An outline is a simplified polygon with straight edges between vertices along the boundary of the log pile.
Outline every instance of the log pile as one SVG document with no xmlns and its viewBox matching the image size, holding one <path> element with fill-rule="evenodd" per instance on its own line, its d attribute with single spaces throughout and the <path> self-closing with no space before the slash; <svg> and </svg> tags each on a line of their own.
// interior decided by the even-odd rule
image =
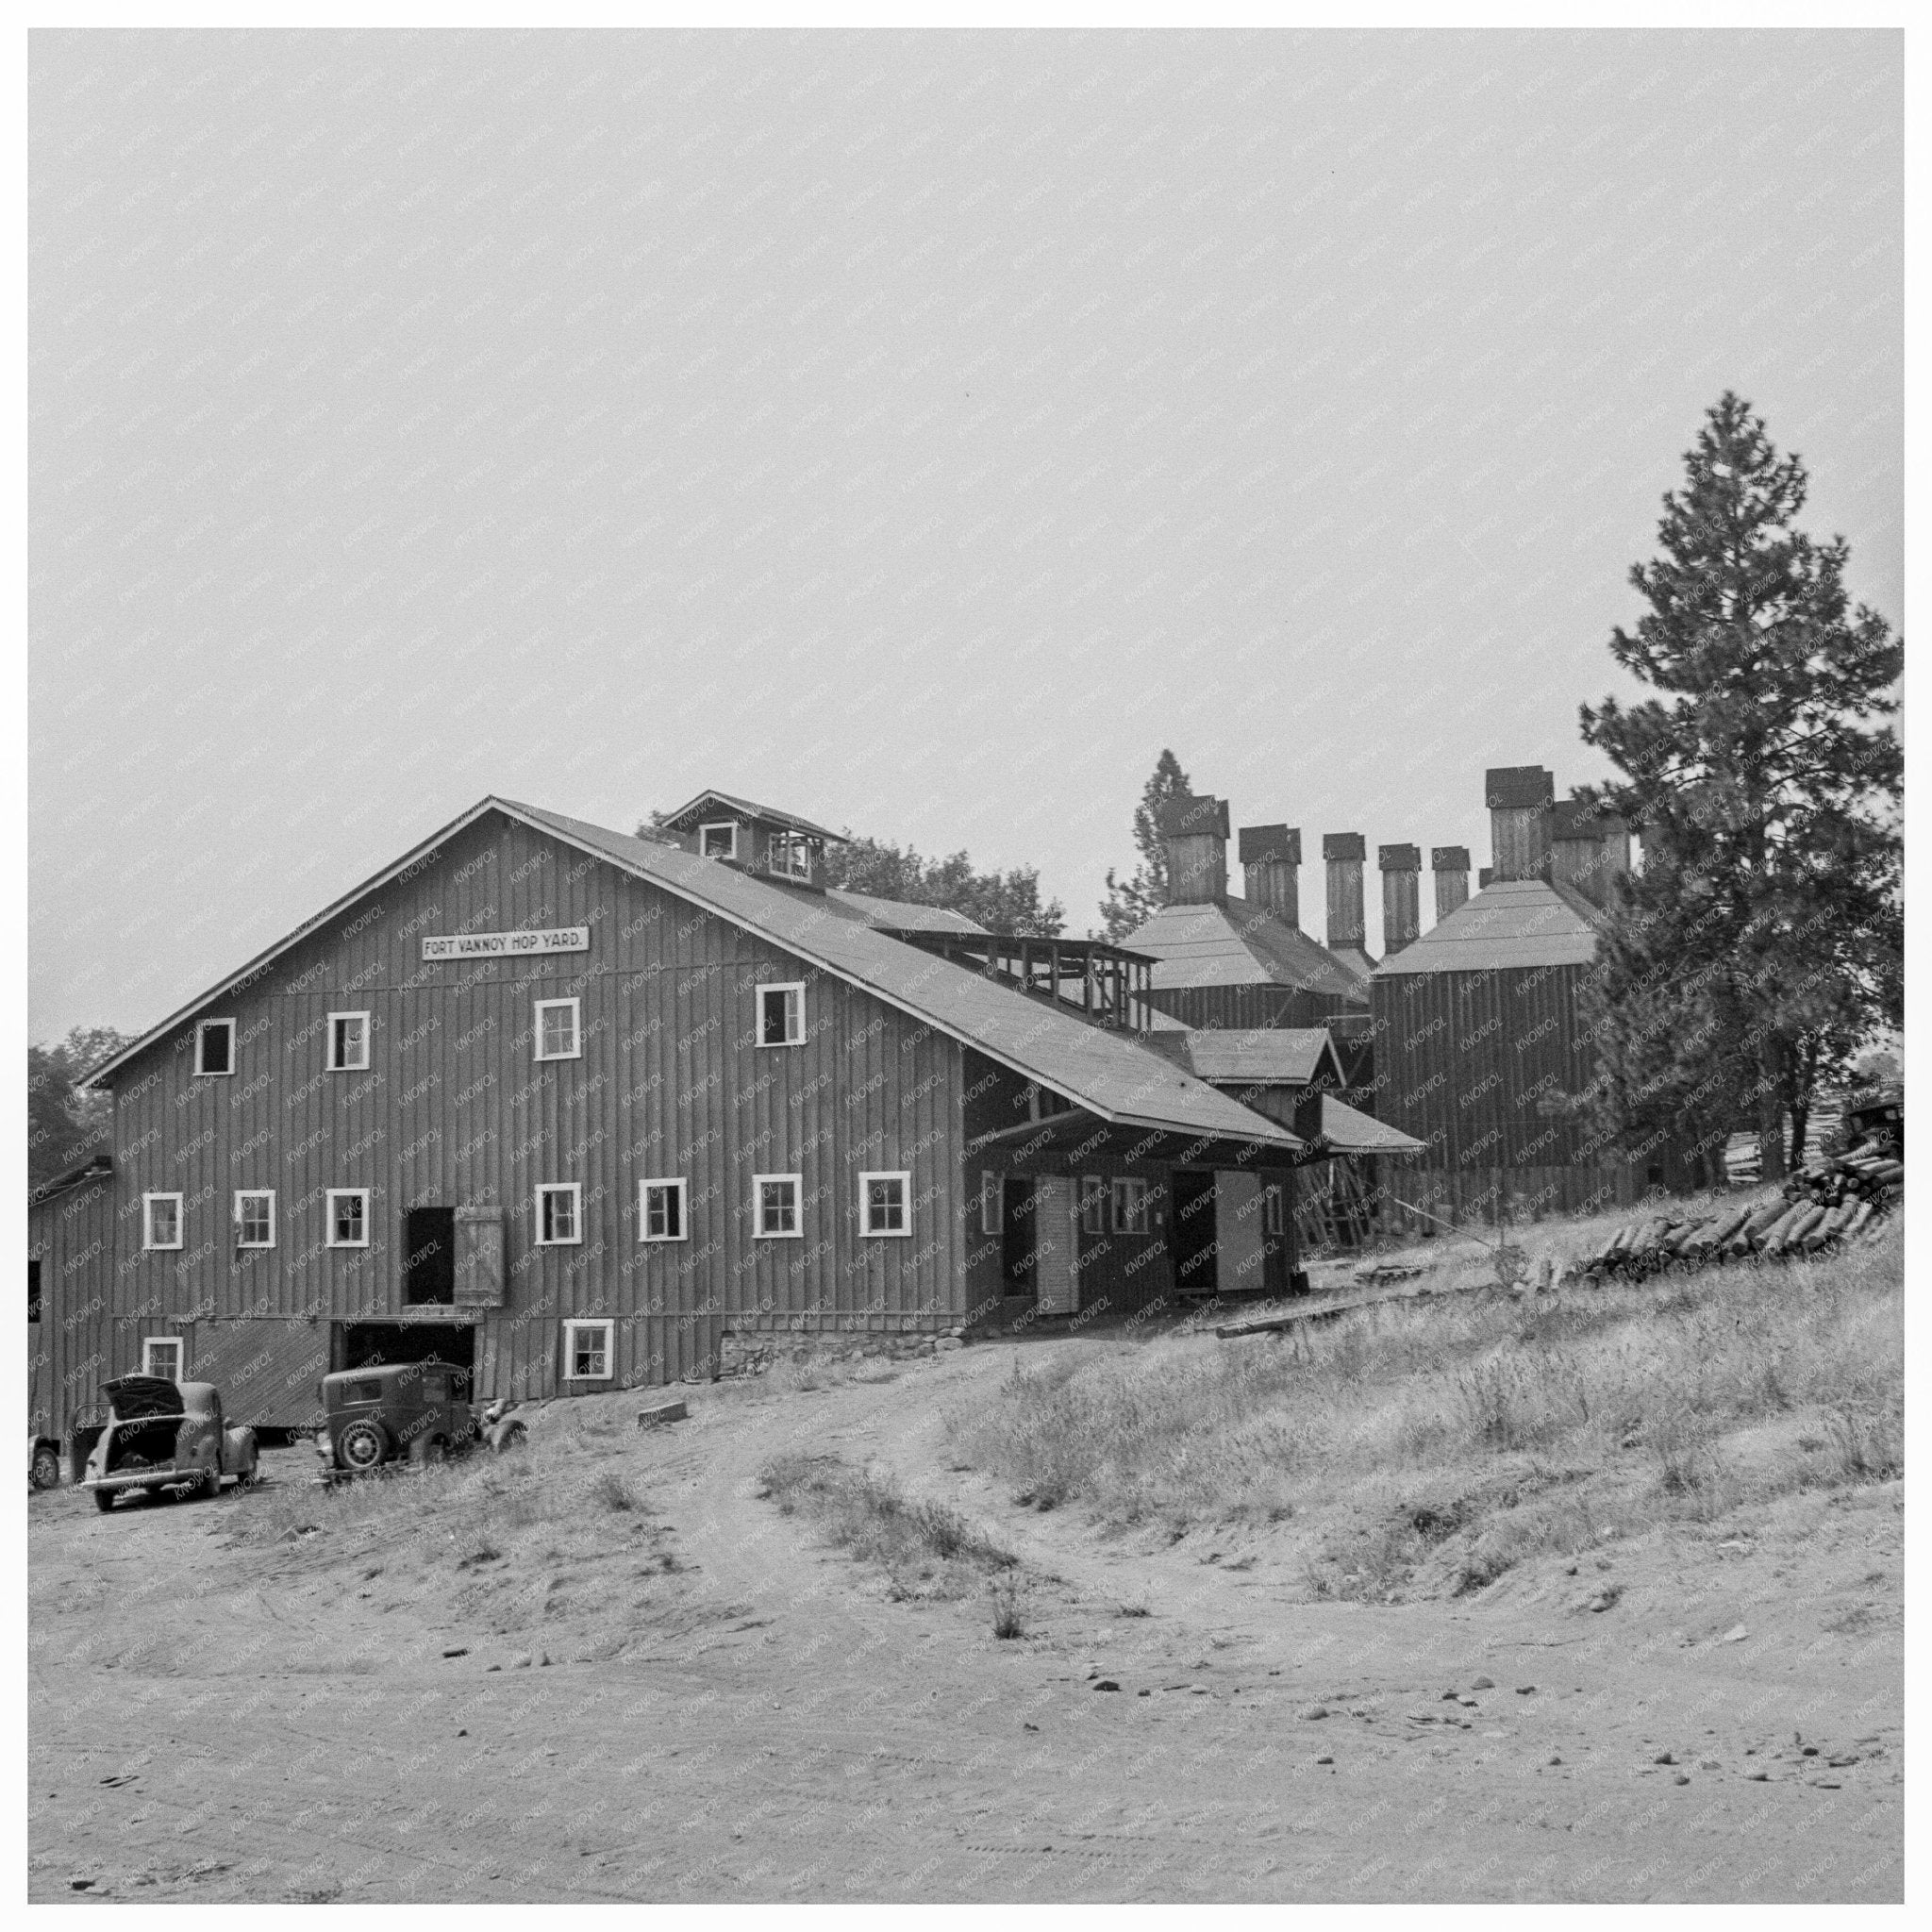
<svg viewBox="0 0 1932 1932">
<path fill-rule="evenodd" d="M 1425 1273 L 1432 1263 L 1391 1259 L 1373 1259 L 1354 1269 L 1354 1279 L 1367 1286 L 1378 1286 L 1413 1278 Z"/>
<path fill-rule="evenodd" d="M 1583 1273 L 1598 1278 L 1611 1274 L 1648 1274 L 1677 1264 L 1698 1265 L 1749 1258 L 1775 1259 L 1811 1254 L 1867 1235 L 1901 1196 L 1904 1164 L 1889 1157 L 1862 1152 L 1812 1161 L 1791 1177 L 1780 1196 L 1714 1213 L 1689 1215 L 1659 1212 L 1622 1227 L 1584 1264 Z"/>
<path fill-rule="evenodd" d="M 1886 1148 L 1866 1146 L 1841 1156 L 1812 1160 L 1798 1169 L 1784 1186 L 1787 1198 L 1836 1208 L 1848 1199 L 1875 1201 L 1903 1185 L 1904 1163 Z"/>
</svg>

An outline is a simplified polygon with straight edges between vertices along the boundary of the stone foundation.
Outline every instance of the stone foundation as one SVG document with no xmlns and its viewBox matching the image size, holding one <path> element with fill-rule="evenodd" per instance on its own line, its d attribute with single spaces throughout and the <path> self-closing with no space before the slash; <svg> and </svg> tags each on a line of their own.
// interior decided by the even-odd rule
<svg viewBox="0 0 1932 1932">
<path fill-rule="evenodd" d="M 924 1330 L 874 1331 L 777 1329 L 727 1324 L 722 1338 L 721 1375 L 726 1377 L 760 1374 L 778 1362 L 851 1361 L 873 1358 L 899 1360 L 929 1357 L 964 1346 L 964 1329 L 959 1326 Z"/>
</svg>

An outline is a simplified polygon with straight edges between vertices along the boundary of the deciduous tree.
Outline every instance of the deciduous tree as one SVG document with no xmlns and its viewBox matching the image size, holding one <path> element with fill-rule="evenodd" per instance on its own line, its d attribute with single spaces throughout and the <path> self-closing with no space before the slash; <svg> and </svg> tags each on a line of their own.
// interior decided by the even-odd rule
<svg viewBox="0 0 1932 1932">
<path fill-rule="evenodd" d="M 947 908 L 964 914 L 991 932 L 1008 936 L 1057 937 L 1064 930 L 1064 908 L 1057 899 L 1042 903 L 1037 869 L 1022 866 L 1004 872 L 976 870 L 964 850 L 940 858 L 926 858 L 910 846 L 902 847 L 867 837 L 828 847 L 825 863 L 826 882 L 833 887 L 908 903 Z"/>
<path fill-rule="evenodd" d="M 111 1134 L 111 1096 L 77 1093 L 77 1082 L 128 1042 L 115 1028 L 74 1028 L 63 1041 L 51 1046 L 28 1046 L 29 1184 L 35 1187 L 108 1147 Z"/>
</svg>

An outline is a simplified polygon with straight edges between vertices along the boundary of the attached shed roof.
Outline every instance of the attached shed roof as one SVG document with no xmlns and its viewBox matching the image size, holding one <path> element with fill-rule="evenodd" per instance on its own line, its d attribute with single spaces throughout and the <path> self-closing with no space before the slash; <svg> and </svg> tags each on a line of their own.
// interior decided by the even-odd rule
<svg viewBox="0 0 1932 1932">
<path fill-rule="evenodd" d="M 749 801 L 714 790 L 702 792 L 660 822 L 667 826 L 678 825 L 687 820 L 695 821 L 713 806 L 721 807 L 735 814 L 762 821 L 835 842 L 849 842 L 845 837 L 785 810 Z"/>
<path fill-rule="evenodd" d="M 986 936 L 989 930 L 969 917 L 950 908 L 902 902 L 839 889 L 828 889 L 824 895 L 829 908 L 875 929 L 899 932 L 946 932 Z"/>
<path fill-rule="evenodd" d="M 1155 991 L 1244 985 L 1272 985 L 1366 1001 L 1365 974 L 1353 974 L 1338 958 L 1298 929 L 1289 927 L 1265 908 L 1232 896 L 1224 902 L 1170 906 L 1157 911 L 1126 940 L 1131 948 L 1155 957 L 1150 984 Z"/>
<path fill-rule="evenodd" d="M 1493 881 L 1406 948 L 1384 960 L 1374 973 L 1377 979 L 1414 974 L 1584 964 L 1593 959 L 1602 914 L 1574 891 L 1543 879 Z"/>
<path fill-rule="evenodd" d="M 1426 1143 L 1345 1104 L 1332 1094 L 1321 1094 L 1322 1126 L 1321 1143 L 1334 1151 L 1348 1154 L 1412 1155 L 1426 1151 Z"/>
<path fill-rule="evenodd" d="M 105 1154 L 98 1154 L 29 1190 L 28 1208 L 39 1206 L 96 1178 L 108 1176 L 113 1170 L 111 1156 Z"/>
<path fill-rule="evenodd" d="M 978 974 L 930 955 L 827 907 L 823 894 L 774 885 L 721 861 L 491 795 L 98 1068 L 89 1083 L 112 1084 L 108 1076 L 239 984 L 260 974 L 280 955 L 491 810 L 536 828 L 717 914 L 919 1018 L 1111 1123 L 1298 1148 L 1297 1138 L 1120 1034 L 1095 1027 Z"/>
</svg>

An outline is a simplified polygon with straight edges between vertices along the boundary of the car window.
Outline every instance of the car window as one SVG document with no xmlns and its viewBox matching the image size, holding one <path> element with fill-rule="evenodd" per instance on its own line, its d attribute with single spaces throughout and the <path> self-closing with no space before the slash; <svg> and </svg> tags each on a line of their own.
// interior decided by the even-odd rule
<svg viewBox="0 0 1932 1932">
<path fill-rule="evenodd" d="M 366 1380 L 350 1384 L 346 1392 L 348 1400 L 353 1402 L 378 1401 L 382 1398 L 382 1383 L 378 1380 Z"/>
<path fill-rule="evenodd" d="M 426 1402 L 444 1402 L 450 1399 L 449 1377 L 441 1374 L 426 1374 L 423 1377 L 422 1388 L 423 1399 Z"/>
</svg>

